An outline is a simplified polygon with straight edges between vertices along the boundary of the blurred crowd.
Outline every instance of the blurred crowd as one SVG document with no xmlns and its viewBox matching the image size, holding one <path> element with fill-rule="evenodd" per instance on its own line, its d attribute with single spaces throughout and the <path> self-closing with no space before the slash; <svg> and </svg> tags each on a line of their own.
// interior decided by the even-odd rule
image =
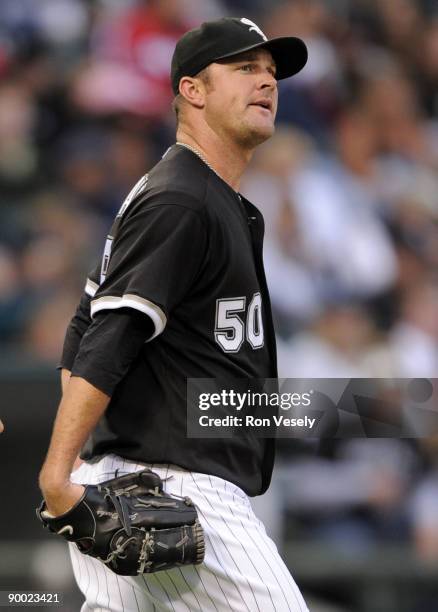
<svg viewBox="0 0 438 612">
<path fill-rule="evenodd" d="M 183 32 L 205 20 L 227 15 L 245 16 L 257 22 L 268 36 L 298 35 L 309 47 L 309 63 L 299 76 L 281 82 L 277 134 L 257 152 L 240 190 L 263 211 L 266 224 L 265 261 L 278 332 L 280 377 L 437 377 L 438 360 L 438 5 L 436 0 L 73 0 L 2 0 L 0 7 L 0 344 L 3 363 L 26 358 L 51 365 L 57 362 L 67 321 L 73 312 L 92 261 L 99 257 L 111 220 L 130 188 L 158 159 L 175 138 L 168 70 L 175 42 Z M 420 555 L 438 558 L 438 445 L 432 440 L 412 442 L 393 440 L 336 443 L 303 465 L 291 460 L 295 484 L 285 505 L 290 512 L 321 511 L 326 537 L 340 532 L 331 521 L 335 511 L 345 517 L 343 536 L 355 533 L 357 542 L 374 532 L 414 539 Z M 304 485 L 311 478 L 322 497 L 311 495 Z"/>
</svg>

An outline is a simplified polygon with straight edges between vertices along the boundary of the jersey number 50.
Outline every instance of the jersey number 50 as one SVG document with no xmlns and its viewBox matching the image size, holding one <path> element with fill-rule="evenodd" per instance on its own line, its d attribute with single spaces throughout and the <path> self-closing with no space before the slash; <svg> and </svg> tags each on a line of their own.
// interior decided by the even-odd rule
<svg viewBox="0 0 438 612">
<path fill-rule="evenodd" d="M 247 308 L 246 325 L 238 313 L 245 313 L 246 309 L 246 297 L 241 297 L 226 299 L 218 299 L 216 303 L 215 338 L 216 342 L 220 345 L 223 351 L 234 353 L 239 351 L 245 339 L 245 334 L 247 340 L 253 349 L 261 348 L 264 344 L 264 334 L 262 316 L 262 302 L 260 293 L 255 293 Z"/>
</svg>

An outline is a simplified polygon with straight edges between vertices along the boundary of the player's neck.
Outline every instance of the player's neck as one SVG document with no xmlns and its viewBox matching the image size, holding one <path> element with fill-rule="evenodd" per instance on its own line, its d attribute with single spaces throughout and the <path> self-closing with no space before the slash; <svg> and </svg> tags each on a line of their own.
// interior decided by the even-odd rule
<svg viewBox="0 0 438 612">
<path fill-rule="evenodd" d="M 237 192 L 239 191 L 241 178 L 252 156 L 252 150 L 244 150 L 235 143 L 222 140 L 215 134 L 193 136 L 182 128 L 177 131 L 176 139 L 178 143 L 185 144 L 201 157 L 206 164 L 221 178 Z"/>
</svg>

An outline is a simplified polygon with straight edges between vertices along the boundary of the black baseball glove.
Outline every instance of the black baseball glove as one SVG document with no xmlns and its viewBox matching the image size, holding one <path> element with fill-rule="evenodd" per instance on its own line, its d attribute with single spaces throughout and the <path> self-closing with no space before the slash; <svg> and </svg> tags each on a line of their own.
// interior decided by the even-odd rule
<svg viewBox="0 0 438 612">
<path fill-rule="evenodd" d="M 190 498 L 178 498 L 164 492 L 162 479 L 148 468 L 139 472 L 122 476 L 94 485 L 86 486 L 83 496 L 71 510 L 57 517 L 52 517 L 47 513 L 44 500 L 37 510 L 37 516 L 49 530 L 76 544 L 81 552 L 99 559 L 117 574 L 130 576 L 170 569 L 176 566 L 202 563 L 205 551 L 203 530 L 199 522 L 196 509 Z"/>
</svg>

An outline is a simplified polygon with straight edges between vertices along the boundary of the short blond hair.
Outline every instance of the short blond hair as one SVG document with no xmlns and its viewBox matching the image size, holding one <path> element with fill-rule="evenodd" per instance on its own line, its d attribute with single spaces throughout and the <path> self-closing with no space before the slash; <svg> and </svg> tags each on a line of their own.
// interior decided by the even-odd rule
<svg viewBox="0 0 438 612">
<path fill-rule="evenodd" d="M 185 97 L 178 93 L 173 100 L 172 104 L 172 108 L 175 114 L 177 126 L 182 119 L 183 112 L 183 108 L 186 103 Z M 211 76 L 209 70 L 209 66 L 208 66 L 195 75 L 195 77 L 201 79 L 207 89 L 211 89 Z"/>
</svg>

